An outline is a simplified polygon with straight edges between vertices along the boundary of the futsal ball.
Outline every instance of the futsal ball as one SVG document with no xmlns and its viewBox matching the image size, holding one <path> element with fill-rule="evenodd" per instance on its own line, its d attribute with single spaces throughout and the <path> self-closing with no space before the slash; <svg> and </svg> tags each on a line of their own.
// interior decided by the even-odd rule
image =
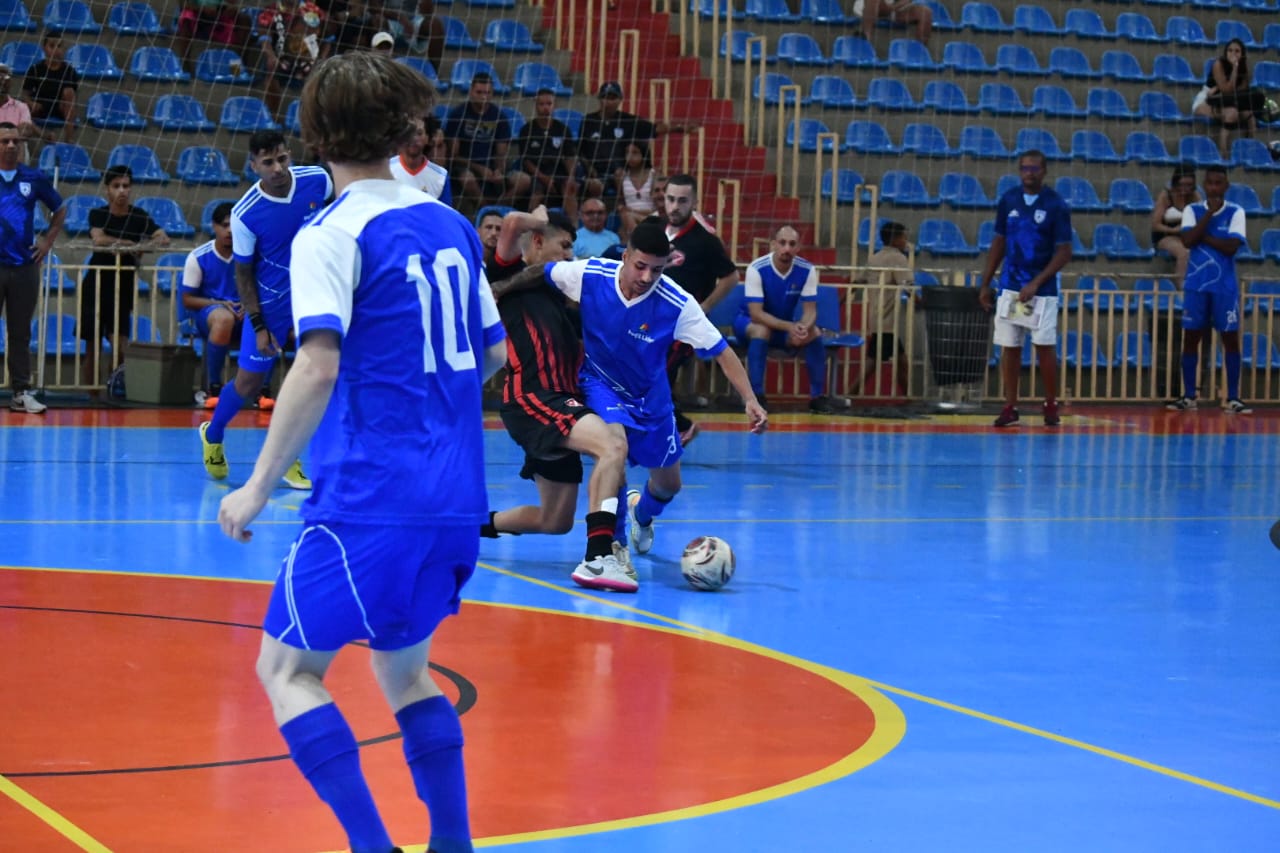
<svg viewBox="0 0 1280 853">
<path fill-rule="evenodd" d="M 703 591 L 714 591 L 725 585 L 733 576 L 735 568 L 735 557 L 728 543 L 718 537 L 710 536 L 701 536 L 688 543 L 684 550 L 681 560 L 681 570 L 685 579 L 693 588 Z"/>
<path fill-rule="evenodd" d="M 1278 549 L 1280 549 L 1280 521 L 1277 521 L 1272 527 L 1270 531 L 1270 538 L 1273 545 Z"/>
</svg>

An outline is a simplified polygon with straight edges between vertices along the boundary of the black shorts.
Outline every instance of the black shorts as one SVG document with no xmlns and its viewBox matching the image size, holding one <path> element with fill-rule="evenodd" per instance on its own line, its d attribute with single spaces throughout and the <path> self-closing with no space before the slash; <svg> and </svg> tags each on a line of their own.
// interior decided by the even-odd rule
<svg viewBox="0 0 1280 853">
<path fill-rule="evenodd" d="M 897 341 L 895 333 L 873 333 L 868 336 L 866 347 L 867 356 L 882 362 L 891 360 L 897 355 L 902 353 L 902 346 Z"/>
<path fill-rule="evenodd" d="M 80 309 L 79 338 L 90 343 L 90 349 L 100 336 L 128 336 L 130 315 L 133 309 L 135 274 L 133 268 L 122 268 L 117 276 L 116 270 L 88 270 L 82 280 L 80 290 Z M 95 281 L 100 279 L 100 296 L 95 287 Z"/>
<path fill-rule="evenodd" d="M 525 463 L 521 472 L 521 478 L 532 479 L 537 475 L 553 482 L 582 483 L 583 469 L 580 455 L 563 445 L 576 422 L 587 414 L 594 413 L 577 396 L 563 393 L 523 395 L 515 401 L 504 405 L 500 413 L 508 433 L 526 453 Z"/>
</svg>

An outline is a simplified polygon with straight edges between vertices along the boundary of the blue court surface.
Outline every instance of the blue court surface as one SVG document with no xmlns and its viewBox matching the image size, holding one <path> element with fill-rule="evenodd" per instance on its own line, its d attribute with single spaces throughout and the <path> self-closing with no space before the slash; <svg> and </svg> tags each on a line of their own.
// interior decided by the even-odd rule
<svg viewBox="0 0 1280 853">
<path fill-rule="evenodd" d="M 1280 412 L 1243 417 L 1100 409 L 1073 412 L 1060 432 L 1029 425 L 1010 433 L 993 432 L 984 417 L 885 420 L 783 416 L 769 434 L 755 438 L 732 416 L 710 424 L 685 455 L 685 489 L 660 519 L 653 554 L 636 558 L 642 586 L 635 596 L 588 592 L 569 582 L 585 535 L 508 537 L 481 543 L 481 562 L 446 647 L 465 660 L 469 643 L 485 644 L 484 661 L 456 668 L 476 687 L 476 715 L 463 714 L 478 848 L 545 853 L 612 851 L 1280 851 L 1280 557 L 1267 535 L 1280 512 Z M 5 637 L 0 727 L 14 732 L 44 714 L 66 662 L 48 660 L 48 686 L 16 683 L 18 659 L 42 654 L 15 626 L 34 608 L 25 578 L 53 575 L 52 602 L 82 573 L 268 581 L 294 536 L 301 493 L 278 490 L 246 547 L 225 540 L 213 520 L 228 486 L 206 479 L 191 412 L 156 419 L 58 413 L 48 421 L 6 413 L 0 416 L 0 635 Z M 112 807 L 83 808 L 86 787 L 73 797 L 0 744 L 0 849 L 132 849 L 117 825 L 136 820 Z M 719 593 L 694 592 L 678 573 L 683 543 L 705 533 L 726 539 L 737 554 L 737 576 Z M 486 433 L 492 507 L 537 501 L 533 485 L 519 479 L 520 455 L 503 431 Z M 328 846 L 259 845 L 268 814 L 243 825 L 243 850 L 335 850 L 344 839 L 324 808 L 298 795 Z M 262 423 L 227 433 L 232 486 L 246 477 L 264 434 Z M 490 754 L 503 725 L 555 745 L 555 756 Z M 508 612 L 546 626 L 495 641 L 475 619 Z M 556 625 L 608 630 L 567 646 Z M 527 705 L 511 685 L 531 675 L 554 696 L 530 686 Z M 159 805 L 140 814 L 166 823 L 186 820 Z M 71 760 L 56 738 L 47 744 L 51 764 Z M 92 697 L 84 697 L 82 725 L 93 726 Z M 396 842 L 420 851 L 426 832 Z M 607 784 L 581 783 L 596 765 Z M 355 689 L 376 694 L 366 669 Z M 235 805 L 209 804 L 228 821 Z M 406 772 L 386 786 L 410 789 Z M 266 701 L 249 693 L 245 714 Z"/>
</svg>

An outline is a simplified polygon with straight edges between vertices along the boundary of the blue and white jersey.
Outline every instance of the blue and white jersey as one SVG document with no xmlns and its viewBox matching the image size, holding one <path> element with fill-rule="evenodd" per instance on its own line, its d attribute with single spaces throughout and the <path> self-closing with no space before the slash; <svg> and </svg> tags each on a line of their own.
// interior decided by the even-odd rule
<svg viewBox="0 0 1280 853">
<path fill-rule="evenodd" d="M 690 344 L 703 358 L 718 355 L 728 345 L 691 295 L 665 276 L 647 292 L 633 300 L 626 300 L 617 281 L 622 262 L 596 258 L 577 261 L 556 262 L 546 265 L 545 277 L 570 299 L 580 302 L 584 344 L 584 360 L 580 375 L 584 382 L 595 380 L 606 384 L 643 415 L 660 416 L 672 407 L 666 364 L 668 351 L 675 339 Z"/>
<path fill-rule="evenodd" d="M 1069 206 L 1055 190 L 1044 186 L 1034 198 L 1026 196 L 1021 187 L 1013 187 L 999 199 L 995 220 L 995 233 L 1005 238 L 1005 253 L 999 288 L 1006 290 L 1019 290 L 1046 268 L 1058 245 L 1072 243 L 1072 230 Z M 1058 296 L 1058 276 L 1040 286 L 1037 296 Z"/>
<path fill-rule="evenodd" d="M 240 302 L 234 271 L 234 266 L 232 257 L 223 258 L 216 252 L 214 241 L 210 240 L 189 253 L 185 262 L 182 283 L 184 291 L 200 297 L 236 303 Z"/>
<path fill-rule="evenodd" d="M 795 318 L 798 305 L 802 302 L 816 302 L 819 279 L 818 273 L 813 264 L 800 258 L 795 258 L 787 275 L 780 274 L 773 263 L 773 254 L 768 254 L 754 260 L 747 268 L 744 277 L 745 297 L 739 314 L 750 320 L 750 303 L 762 304 L 763 311 L 786 322 Z"/>
<path fill-rule="evenodd" d="M 24 266 L 32 263 L 31 248 L 34 242 L 33 225 L 35 206 L 37 202 L 43 202 L 52 215 L 62 206 L 63 200 L 50 181 L 41 171 L 25 164 L 18 164 L 11 178 L 0 174 L 0 266 L 7 267 Z"/>
<path fill-rule="evenodd" d="M 1226 255 L 1202 241 L 1189 250 L 1187 268 L 1184 281 L 1187 292 L 1201 291 L 1229 293 L 1239 290 L 1234 257 Z M 1246 231 L 1246 215 L 1241 207 L 1225 200 L 1223 208 L 1213 215 L 1206 232 L 1208 236 L 1222 239 L 1235 238 L 1241 241 L 1242 246 L 1247 242 Z M 1186 232 L 1194 228 L 1201 218 L 1209 214 L 1206 201 L 1187 205 L 1183 212 L 1182 231 Z"/>
<path fill-rule="evenodd" d="M 255 184 L 232 209 L 231 220 L 234 259 L 239 263 L 254 266 L 262 312 L 269 318 L 279 317 L 289 309 L 291 245 L 300 228 L 319 213 L 333 193 L 332 179 L 324 169 L 314 166 L 291 166 L 293 181 L 289 194 L 282 198 L 273 197 L 262 191 L 260 183 Z"/>
<path fill-rule="evenodd" d="M 392 175 L 398 181 L 414 187 L 451 206 L 452 202 L 448 171 L 440 165 L 427 160 L 417 172 L 411 171 L 397 154 L 391 158 L 389 163 Z"/>
<path fill-rule="evenodd" d="M 302 518 L 310 523 L 338 519 L 356 523 L 406 525 L 432 522 L 480 525 L 489 517 L 484 475 L 481 392 L 484 349 L 506 339 L 499 313 L 483 271 L 483 251 L 474 227 L 455 211 L 415 189 L 391 180 L 357 181 L 295 237 L 291 264 L 293 317 L 298 341 L 314 330 L 335 330 L 342 338 L 340 367 L 335 390 L 310 446 L 313 492 L 302 508 Z"/>
</svg>

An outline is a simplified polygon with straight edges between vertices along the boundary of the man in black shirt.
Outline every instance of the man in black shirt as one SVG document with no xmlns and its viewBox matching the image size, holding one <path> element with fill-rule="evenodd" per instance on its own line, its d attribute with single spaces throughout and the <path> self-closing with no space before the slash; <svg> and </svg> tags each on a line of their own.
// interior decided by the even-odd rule
<svg viewBox="0 0 1280 853">
<path fill-rule="evenodd" d="M 481 534 L 492 538 L 502 533 L 569 533 L 583 472 L 580 452 L 589 454 L 596 460 L 588 485 L 587 544 L 585 557 L 570 576 L 577 584 L 590 588 L 634 593 L 639 586 L 624 547 L 614 545 L 620 490 L 625 480 L 626 440 L 612 433 L 603 420 L 585 405 L 576 381 L 583 354 L 578 329 L 560 294 L 548 286 L 508 291 L 505 286 L 520 270 L 558 260 L 572 260 L 575 229 L 568 217 L 539 208 L 532 213 L 512 212 L 506 215 L 494 260 L 486 269 L 507 334 L 508 360 L 501 415 L 508 432 L 526 453 L 521 476 L 536 482 L 541 503 L 492 512 Z M 517 242 L 523 254 L 514 258 Z"/>
<path fill-rule="evenodd" d="M 562 122 L 552 117 L 555 103 L 555 94 L 550 88 L 539 89 L 535 97 L 535 116 L 520 131 L 516 143 L 523 170 L 531 179 L 529 208 L 533 209 L 544 203 L 553 207 L 562 207 L 570 221 L 576 221 L 578 211 L 577 144 L 570 129 Z"/>
<path fill-rule="evenodd" d="M 28 70 L 23 82 L 23 95 L 30 108 L 33 120 L 41 128 L 63 126 L 63 142 L 74 142 L 76 127 L 77 90 L 80 80 L 79 74 L 65 59 L 65 46 L 62 37 L 55 33 L 46 33 L 42 40 L 45 59 L 32 65 Z"/>
<path fill-rule="evenodd" d="M 617 82 L 607 82 L 599 89 L 600 110 L 585 115 L 582 123 L 580 149 L 588 179 L 585 194 L 591 198 L 615 192 L 614 173 L 624 165 L 627 146 L 633 142 L 641 142 L 650 148 L 659 129 L 653 123 L 620 109 L 624 92 Z"/>
<path fill-rule="evenodd" d="M 102 336 L 108 336 L 113 353 L 122 358 L 124 342 L 128 339 L 129 321 L 133 306 L 136 270 L 145 251 L 150 248 L 168 246 L 169 237 L 145 211 L 130 204 L 132 173 L 128 166 L 114 166 L 105 170 L 103 178 L 108 205 L 89 211 L 90 234 L 95 248 L 80 287 L 79 337 L 87 343 L 87 355 L 82 364 L 82 383 L 89 386 L 96 386 L 99 380 L 98 363 Z"/>
</svg>

